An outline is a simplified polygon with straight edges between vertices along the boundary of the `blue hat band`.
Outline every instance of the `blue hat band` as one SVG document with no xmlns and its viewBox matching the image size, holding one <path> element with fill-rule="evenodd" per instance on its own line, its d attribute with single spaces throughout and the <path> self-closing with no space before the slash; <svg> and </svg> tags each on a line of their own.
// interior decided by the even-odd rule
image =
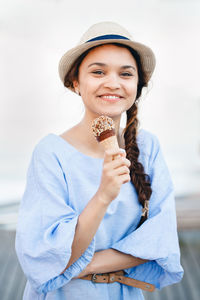
<svg viewBox="0 0 200 300">
<path fill-rule="evenodd" d="M 91 39 L 87 41 L 86 42 L 86 43 L 100 40 L 116 39 L 122 40 L 121 39 L 125 40 L 129 40 L 128 38 L 120 35 L 101 35 L 103 36 L 99 36 Z"/>
</svg>

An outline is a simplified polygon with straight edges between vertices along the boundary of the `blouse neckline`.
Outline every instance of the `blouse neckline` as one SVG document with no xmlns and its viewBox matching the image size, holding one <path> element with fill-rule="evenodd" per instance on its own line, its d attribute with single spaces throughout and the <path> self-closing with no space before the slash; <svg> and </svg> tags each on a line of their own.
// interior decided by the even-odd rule
<svg viewBox="0 0 200 300">
<path fill-rule="evenodd" d="M 81 156 L 85 158 L 102 162 L 105 159 L 103 158 L 93 157 L 85 154 L 82 152 L 81 152 L 71 144 L 60 136 L 56 134 L 53 133 L 49 134 L 55 137 L 59 140 L 65 145 L 66 145 L 72 149 L 73 151 L 81 155 Z"/>
<path fill-rule="evenodd" d="M 100 162 L 102 163 L 104 159 L 104 158 L 93 157 L 85 154 L 82 152 L 81 152 L 75 147 L 67 141 L 60 136 L 56 134 L 52 133 L 49 134 L 49 135 L 54 137 L 61 141 L 63 144 L 64 145 L 69 147 L 74 152 L 82 156 L 83 158 L 95 161 Z M 143 130 L 141 128 L 138 133 L 137 140 L 139 137 L 139 136 Z"/>
</svg>

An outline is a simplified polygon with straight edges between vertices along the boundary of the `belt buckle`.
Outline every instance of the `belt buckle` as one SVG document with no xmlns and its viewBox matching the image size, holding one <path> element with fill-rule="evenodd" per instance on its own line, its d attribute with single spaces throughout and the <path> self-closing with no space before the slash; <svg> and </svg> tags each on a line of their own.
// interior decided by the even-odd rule
<svg viewBox="0 0 200 300">
<path fill-rule="evenodd" d="M 108 283 L 112 282 L 112 278 L 110 282 L 110 273 L 95 273 L 93 274 L 92 275 L 91 281 L 94 283 L 97 283 L 98 277 L 97 279 L 97 275 L 102 276 L 103 276 L 107 277 L 107 281 L 104 283 Z"/>
<path fill-rule="evenodd" d="M 108 277 L 107 278 L 107 283 L 112 283 L 116 281 L 115 274 L 113 273 L 98 273 L 100 274 L 95 273 L 93 274 L 92 275 L 91 281 L 94 283 L 96 283 L 97 278 L 98 280 L 97 275 Z"/>
<path fill-rule="evenodd" d="M 95 283 L 97 278 L 96 275 L 98 274 L 95 273 L 91 275 L 93 276 L 92 277 L 91 281 L 94 283 Z"/>
</svg>

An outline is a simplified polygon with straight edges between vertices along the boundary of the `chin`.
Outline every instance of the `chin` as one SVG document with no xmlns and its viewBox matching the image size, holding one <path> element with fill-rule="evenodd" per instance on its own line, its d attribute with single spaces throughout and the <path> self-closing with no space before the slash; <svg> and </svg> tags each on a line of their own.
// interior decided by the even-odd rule
<svg viewBox="0 0 200 300">
<path fill-rule="evenodd" d="M 117 118 L 121 117 L 121 116 L 123 112 L 118 113 L 120 112 L 118 112 L 114 113 L 116 112 L 106 111 L 100 111 L 102 112 L 98 112 L 99 117 L 101 115 L 105 115 L 111 118 Z"/>
</svg>

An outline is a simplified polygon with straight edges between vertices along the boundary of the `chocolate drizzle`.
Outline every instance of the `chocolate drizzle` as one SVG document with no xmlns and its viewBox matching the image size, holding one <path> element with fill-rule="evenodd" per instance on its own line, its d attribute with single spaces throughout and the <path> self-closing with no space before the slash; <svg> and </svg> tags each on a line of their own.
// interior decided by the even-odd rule
<svg viewBox="0 0 200 300">
<path fill-rule="evenodd" d="M 97 141 L 100 142 L 112 136 L 115 136 L 115 129 L 110 129 L 112 130 L 106 130 L 101 133 L 100 136 L 96 136 Z"/>
</svg>

